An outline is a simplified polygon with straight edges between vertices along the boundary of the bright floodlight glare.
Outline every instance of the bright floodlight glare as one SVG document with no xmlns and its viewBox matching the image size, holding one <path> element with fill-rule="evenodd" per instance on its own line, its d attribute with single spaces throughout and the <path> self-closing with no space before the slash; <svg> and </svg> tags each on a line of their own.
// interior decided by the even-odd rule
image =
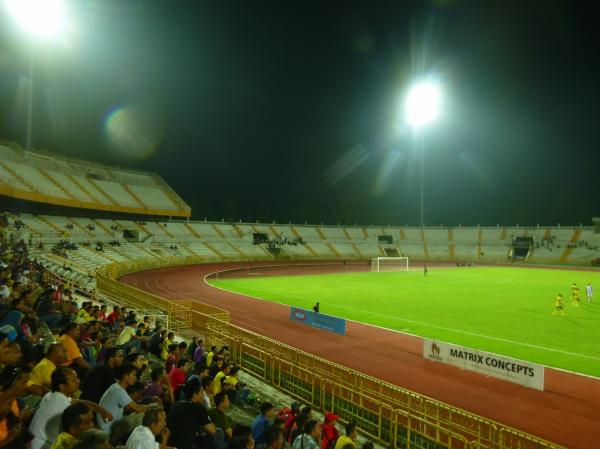
<svg viewBox="0 0 600 449">
<path fill-rule="evenodd" d="M 419 128 L 433 121 L 438 115 L 440 103 L 440 89 L 437 83 L 430 81 L 424 81 L 416 84 L 411 88 L 407 96 L 405 105 L 406 111 L 406 116 L 409 124 L 414 128 Z"/>
<path fill-rule="evenodd" d="M 5 0 L 7 9 L 22 29 L 30 34 L 42 37 L 56 37 L 61 30 L 64 24 L 64 7 L 63 0 Z"/>
</svg>

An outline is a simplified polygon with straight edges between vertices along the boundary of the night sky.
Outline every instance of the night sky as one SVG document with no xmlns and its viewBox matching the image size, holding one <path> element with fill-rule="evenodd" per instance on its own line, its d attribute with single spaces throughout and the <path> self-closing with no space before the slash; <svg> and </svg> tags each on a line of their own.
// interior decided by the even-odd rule
<svg viewBox="0 0 600 449">
<path fill-rule="evenodd" d="M 194 218 L 304 223 L 419 224 L 419 156 L 413 133 L 403 124 L 402 103 L 409 84 L 420 76 L 435 76 L 443 85 L 443 107 L 438 120 L 422 131 L 425 166 L 425 223 L 429 225 L 561 224 L 591 224 L 591 217 L 600 215 L 599 97 L 600 63 L 598 23 L 590 2 L 556 1 L 326 1 L 172 1 L 84 0 L 70 3 L 70 31 L 59 41 L 39 41 L 35 43 L 34 148 L 59 154 L 158 172 L 191 205 Z M 24 143 L 26 78 L 29 54 L 28 39 L 2 10 L 0 24 L 0 137 Z M 125 110 L 133 119 L 124 126 L 114 118 Z M 133 135 L 127 148 L 118 138 Z"/>
</svg>

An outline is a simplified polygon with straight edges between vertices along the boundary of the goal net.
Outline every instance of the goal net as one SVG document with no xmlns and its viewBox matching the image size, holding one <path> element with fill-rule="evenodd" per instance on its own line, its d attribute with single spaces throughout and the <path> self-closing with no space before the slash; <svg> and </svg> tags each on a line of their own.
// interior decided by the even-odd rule
<svg viewBox="0 0 600 449">
<path fill-rule="evenodd" d="M 409 267 L 409 261 L 408 257 L 379 257 L 371 259 L 371 271 L 375 272 L 394 271 L 408 271 Z"/>
</svg>

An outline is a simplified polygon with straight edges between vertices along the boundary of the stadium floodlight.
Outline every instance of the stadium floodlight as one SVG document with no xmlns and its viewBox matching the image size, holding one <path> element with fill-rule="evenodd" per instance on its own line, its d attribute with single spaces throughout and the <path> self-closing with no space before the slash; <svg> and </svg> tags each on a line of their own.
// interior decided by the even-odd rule
<svg viewBox="0 0 600 449">
<path fill-rule="evenodd" d="M 426 80 L 415 83 L 408 92 L 406 99 L 405 108 L 406 118 L 410 126 L 415 129 L 420 128 L 432 122 L 437 118 L 439 111 L 441 95 L 440 94 L 440 86 L 435 82 L 430 80 Z"/>
<path fill-rule="evenodd" d="M 408 124 L 412 127 L 415 132 L 419 147 L 420 159 L 420 223 L 423 228 L 424 225 L 424 163 L 423 136 L 418 131 L 435 120 L 439 113 L 441 98 L 441 91 L 440 86 L 435 80 L 429 79 L 425 79 L 414 84 L 409 90 L 405 100 L 405 114 Z"/>
<path fill-rule="evenodd" d="M 66 27 L 66 17 L 64 0 L 4 0 L 4 5 L 6 10 L 13 18 L 19 27 L 25 32 L 32 37 L 30 44 L 29 78 L 27 100 L 27 108 L 26 149 L 32 150 L 33 118 L 33 96 L 35 56 L 36 38 L 57 39 Z"/>
<path fill-rule="evenodd" d="M 35 36 L 51 38 L 57 37 L 63 28 L 65 23 L 65 13 L 63 0 L 5 0 L 6 9 L 15 20 L 21 29 L 30 34 Z"/>
</svg>

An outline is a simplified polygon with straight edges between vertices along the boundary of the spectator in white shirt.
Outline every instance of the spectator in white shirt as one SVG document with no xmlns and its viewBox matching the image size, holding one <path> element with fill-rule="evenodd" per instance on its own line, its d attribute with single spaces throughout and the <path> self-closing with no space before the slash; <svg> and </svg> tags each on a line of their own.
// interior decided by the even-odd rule
<svg viewBox="0 0 600 449">
<path fill-rule="evenodd" d="M 102 422 L 106 419 L 111 420 L 113 415 L 97 404 L 72 398 L 75 393 L 79 390 L 79 380 L 75 371 L 69 368 L 59 367 L 51 375 L 51 391 L 44 396 L 39 404 L 39 408 L 32 419 L 29 430 L 34 437 L 31 444 L 31 449 L 48 449 L 56 439 L 60 432 L 60 426 L 61 416 L 64 410 L 70 405 L 76 403 L 82 403 L 86 405 L 101 416 Z"/>
<path fill-rule="evenodd" d="M 111 385 L 105 392 L 100 400 L 100 405 L 112 413 L 115 421 L 122 418 L 126 408 L 135 413 L 144 413 L 149 406 L 147 405 L 138 405 L 127 393 L 126 388 L 135 384 L 137 380 L 137 368 L 129 362 L 125 362 L 120 366 L 115 369 L 117 377 L 117 382 Z M 98 414 L 97 419 L 97 424 L 104 431 L 109 432 L 112 423 L 105 422 Z M 135 419 L 136 417 L 133 412 L 127 419 Z"/>
<path fill-rule="evenodd" d="M 135 348 L 138 353 L 140 352 L 141 348 L 141 343 L 140 338 L 137 334 L 137 322 L 133 321 L 125 326 L 117 338 L 115 345 L 121 348 L 126 354 L 130 348 Z"/>
<path fill-rule="evenodd" d="M 166 426 L 166 414 L 160 407 L 152 407 L 146 410 L 142 419 L 142 424 L 134 429 L 126 443 L 126 449 L 167 449 L 168 440 L 170 436 L 170 432 Z M 156 441 L 157 435 L 160 435 L 161 444 Z"/>
<path fill-rule="evenodd" d="M 6 280 L 4 279 L 0 279 L 0 299 L 5 299 L 9 297 L 10 295 L 10 290 L 6 284 Z"/>
<path fill-rule="evenodd" d="M 202 402 L 207 411 L 211 408 L 211 397 L 213 396 L 214 378 L 209 376 L 207 376 L 201 380 L 203 397 Z"/>
</svg>

